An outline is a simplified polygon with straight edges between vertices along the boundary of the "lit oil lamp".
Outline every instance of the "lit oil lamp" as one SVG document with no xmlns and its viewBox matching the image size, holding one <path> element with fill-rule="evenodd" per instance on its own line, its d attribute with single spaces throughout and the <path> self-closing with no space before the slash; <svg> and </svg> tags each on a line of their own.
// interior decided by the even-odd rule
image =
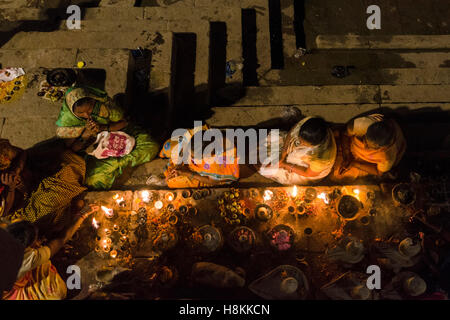
<svg viewBox="0 0 450 320">
<path fill-rule="evenodd" d="M 110 219 L 114 216 L 114 214 L 113 209 L 107 208 L 109 207 L 101 206 L 101 208 L 104 212 L 105 216 Z"/>
<path fill-rule="evenodd" d="M 117 194 L 113 196 L 113 200 L 115 200 L 118 206 L 123 207 L 125 206 L 125 202 L 123 197 L 119 197 L 121 196 L 118 194 Z"/>
<path fill-rule="evenodd" d="M 165 199 L 170 202 L 174 200 L 175 198 L 175 194 L 172 192 L 167 192 L 165 195 Z"/>
<path fill-rule="evenodd" d="M 273 192 L 269 190 L 265 190 L 264 192 L 264 196 L 263 197 L 264 201 L 269 201 L 271 200 L 273 196 Z"/>
<path fill-rule="evenodd" d="M 162 209 L 163 205 L 163 202 L 159 200 L 157 201 L 156 201 L 154 205 L 157 210 L 158 210 Z"/>
<path fill-rule="evenodd" d="M 119 227 L 117 224 L 114 224 L 113 229 L 113 231 L 118 232 L 120 228 Z"/>
<path fill-rule="evenodd" d="M 95 229 L 98 229 L 99 227 L 99 223 L 95 218 L 95 216 L 92 221 L 92 224 Z"/>
<path fill-rule="evenodd" d="M 116 258 L 118 253 L 117 252 L 116 250 L 112 250 L 110 253 L 110 257 L 114 259 Z"/>
<path fill-rule="evenodd" d="M 145 190 L 141 192 L 141 197 L 143 202 L 147 203 L 150 202 L 150 192 L 146 190 Z"/>
<path fill-rule="evenodd" d="M 292 196 L 293 198 L 297 197 L 298 191 L 297 186 L 294 185 L 292 192 Z"/>
<path fill-rule="evenodd" d="M 323 200 L 325 204 L 329 204 L 329 200 L 327 194 L 324 192 L 321 193 L 316 197 Z"/>
<path fill-rule="evenodd" d="M 358 200 L 360 200 L 359 196 L 360 194 L 360 190 L 355 188 L 354 190 L 353 188 L 353 192 L 355 196 Z"/>
</svg>

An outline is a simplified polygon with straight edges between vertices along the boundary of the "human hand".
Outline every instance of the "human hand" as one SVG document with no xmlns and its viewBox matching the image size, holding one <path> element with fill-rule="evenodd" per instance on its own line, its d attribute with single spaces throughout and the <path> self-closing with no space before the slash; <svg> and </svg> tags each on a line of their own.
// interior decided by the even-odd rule
<svg viewBox="0 0 450 320">
<path fill-rule="evenodd" d="M 20 177 L 17 175 L 13 173 L 3 173 L 0 175 L 0 179 L 1 183 L 7 186 L 11 189 L 15 189 L 16 187 L 20 182 Z"/>
<path fill-rule="evenodd" d="M 94 135 L 98 134 L 100 131 L 100 126 L 97 122 L 92 119 L 88 119 L 86 124 L 86 128 L 87 130 L 88 131 Z"/>
<path fill-rule="evenodd" d="M 90 215 L 95 212 L 97 212 L 100 208 L 101 207 L 96 205 L 90 204 L 87 212 L 83 212 L 80 214 L 80 218 L 83 220 L 84 220 Z"/>
</svg>

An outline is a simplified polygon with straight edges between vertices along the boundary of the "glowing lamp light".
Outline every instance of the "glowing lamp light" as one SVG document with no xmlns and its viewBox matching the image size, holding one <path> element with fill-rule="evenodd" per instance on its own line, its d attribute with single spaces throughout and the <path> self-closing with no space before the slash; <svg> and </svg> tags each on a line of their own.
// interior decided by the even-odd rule
<svg viewBox="0 0 450 320">
<path fill-rule="evenodd" d="M 110 253 L 110 257 L 114 259 L 115 258 L 117 257 L 117 251 L 116 250 L 112 250 Z"/>
<path fill-rule="evenodd" d="M 168 192 L 167 194 L 166 192 L 165 199 L 168 201 L 173 201 L 174 199 L 174 194 L 172 192 Z"/>
<path fill-rule="evenodd" d="M 359 189 L 353 189 L 353 193 L 354 193 L 356 198 L 359 200 L 361 199 L 359 197 L 360 191 Z"/>
<path fill-rule="evenodd" d="M 101 206 L 101 208 L 104 212 L 105 216 L 108 218 L 112 218 L 114 214 L 113 209 L 107 208 L 109 207 Z"/>
<path fill-rule="evenodd" d="M 160 210 L 163 206 L 163 202 L 161 201 L 156 201 L 154 206 L 155 206 L 156 209 Z"/>
<path fill-rule="evenodd" d="M 298 193 L 297 186 L 294 186 L 292 192 L 292 197 L 296 197 Z"/>
<path fill-rule="evenodd" d="M 149 191 L 145 190 L 146 191 L 142 191 L 141 194 L 142 200 L 147 203 L 150 201 L 150 195 Z"/>
<path fill-rule="evenodd" d="M 316 197 L 322 199 L 323 200 L 325 204 L 329 204 L 329 201 L 325 192 L 323 192 L 321 193 Z"/>
<path fill-rule="evenodd" d="M 95 216 L 92 221 L 92 224 L 95 229 L 98 229 L 99 228 L 99 224 L 97 220 L 96 221 Z"/>
<path fill-rule="evenodd" d="M 272 199 L 273 193 L 273 192 L 269 190 L 265 190 L 264 192 L 264 196 L 263 197 L 264 201 L 270 201 Z"/>
<path fill-rule="evenodd" d="M 117 204 L 117 205 L 121 205 L 124 201 L 124 199 L 122 196 L 121 198 L 119 194 L 117 194 L 113 196 L 113 200 L 115 200 Z"/>
</svg>

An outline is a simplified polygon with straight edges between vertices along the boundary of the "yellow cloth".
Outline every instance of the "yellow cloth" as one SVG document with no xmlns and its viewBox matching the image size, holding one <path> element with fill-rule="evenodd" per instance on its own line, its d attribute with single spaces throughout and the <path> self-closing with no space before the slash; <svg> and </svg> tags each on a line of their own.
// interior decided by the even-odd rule
<svg viewBox="0 0 450 320">
<path fill-rule="evenodd" d="M 51 214 L 52 223 L 61 223 L 64 217 L 63 213 L 70 204 L 73 198 L 77 196 L 82 192 L 86 190 L 82 185 L 85 175 L 86 166 L 84 159 L 70 151 L 65 151 L 62 156 L 62 168 L 53 176 L 43 179 L 36 190 L 31 195 L 26 206 L 16 211 L 13 216 L 13 220 L 19 218 L 33 223 L 42 218 Z"/>
</svg>

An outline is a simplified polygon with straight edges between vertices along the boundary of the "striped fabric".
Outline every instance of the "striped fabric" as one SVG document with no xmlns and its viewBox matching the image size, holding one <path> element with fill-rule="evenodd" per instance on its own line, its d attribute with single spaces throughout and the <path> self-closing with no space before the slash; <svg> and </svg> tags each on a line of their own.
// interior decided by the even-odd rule
<svg viewBox="0 0 450 320">
<path fill-rule="evenodd" d="M 53 223 L 59 224 L 64 222 L 64 212 L 69 206 L 73 198 L 77 196 L 87 189 L 82 186 L 85 176 L 86 167 L 84 159 L 70 151 L 64 151 L 62 155 L 62 167 L 55 175 L 46 178 L 42 180 L 38 187 L 27 200 L 26 206 L 18 210 L 14 214 L 14 219 L 22 219 L 33 223 L 44 217 L 51 219 Z"/>
</svg>

